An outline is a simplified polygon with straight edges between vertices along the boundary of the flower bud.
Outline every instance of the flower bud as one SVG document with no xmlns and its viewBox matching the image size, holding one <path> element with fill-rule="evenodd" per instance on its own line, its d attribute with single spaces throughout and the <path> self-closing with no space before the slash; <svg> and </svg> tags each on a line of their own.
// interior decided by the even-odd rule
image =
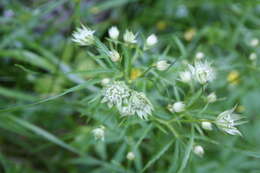
<svg viewBox="0 0 260 173">
<path fill-rule="evenodd" d="M 259 43 L 259 40 L 257 38 L 253 38 L 250 42 L 250 44 L 252 47 L 256 47 Z"/>
<path fill-rule="evenodd" d="M 132 152 L 128 152 L 126 158 L 127 156 L 127 159 L 131 161 L 135 159 L 135 154 Z"/>
<path fill-rule="evenodd" d="M 102 86 L 106 86 L 110 81 L 110 79 L 108 78 L 104 78 L 103 80 L 102 78 L 101 84 Z"/>
<path fill-rule="evenodd" d="M 217 97 L 215 93 L 213 92 L 207 96 L 207 101 L 208 103 L 212 103 L 216 101 L 217 99 Z"/>
<path fill-rule="evenodd" d="M 256 53 L 252 53 L 249 55 L 249 59 L 252 61 L 254 61 L 258 58 L 257 57 Z"/>
<path fill-rule="evenodd" d="M 201 124 L 202 128 L 205 130 L 211 131 L 212 129 L 212 124 L 211 123 L 207 121 L 203 121 Z"/>
<path fill-rule="evenodd" d="M 155 34 L 153 34 L 149 36 L 146 40 L 146 44 L 147 46 L 151 46 L 155 45 L 158 41 L 158 40 Z"/>
<path fill-rule="evenodd" d="M 160 60 L 162 61 L 158 61 L 156 64 L 156 66 L 157 70 L 162 71 L 166 70 L 166 68 L 167 70 L 170 65 L 166 60 Z"/>
<path fill-rule="evenodd" d="M 202 52 L 197 52 L 195 56 L 196 59 L 199 60 L 203 59 L 204 57 L 204 53 Z"/>
<path fill-rule="evenodd" d="M 180 80 L 185 83 L 189 83 L 192 79 L 192 75 L 190 71 L 183 71 L 185 72 L 180 72 L 179 77 L 180 75 Z"/>
<path fill-rule="evenodd" d="M 193 151 L 195 154 L 201 157 L 204 155 L 204 150 L 202 146 L 198 145 L 196 145 L 195 147 L 194 145 Z"/>
<path fill-rule="evenodd" d="M 109 37 L 112 39 L 117 40 L 119 36 L 119 32 L 120 33 L 117 27 L 116 26 L 112 26 L 108 31 Z"/>
<path fill-rule="evenodd" d="M 112 61 L 115 62 L 116 62 L 120 60 L 120 56 L 118 52 L 115 50 L 113 50 L 109 52 L 109 56 Z"/>
<path fill-rule="evenodd" d="M 185 109 L 185 104 L 182 102 L 180 101 L 173 104 L 174 105 L 169 105 L 168 108 L 171 112 L 183 112 Z"/>
<path fill-rule="evenodd" d="M 104 141 L 105 133 L 104 129 L 105 130 L 104 126 L 100 126 L 99 128 L 96 128 L 92 130 L 92 132 L 96 140 L 99 140 Z"/>
</svg>

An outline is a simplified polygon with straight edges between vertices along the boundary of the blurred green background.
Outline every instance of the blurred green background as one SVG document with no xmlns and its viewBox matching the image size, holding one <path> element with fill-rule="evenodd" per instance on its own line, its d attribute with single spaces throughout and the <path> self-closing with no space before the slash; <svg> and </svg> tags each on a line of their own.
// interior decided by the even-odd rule
<svg viewBox="0 0 260 173">
<path fill-rule="evenodd" d="M 83 101 L 91 92 L 91 88 L 71 93 L 68 89 L 93 77 L 92 73 L 68 73 L 78 71 L 95 69 L 96 65 L 83 48 L 77 46 L 71 42 L 71 33 L 81 22 L 96 30 L 96 34 L 102 39 L 106 38 L 108 28 L 115 25 L 122 31 L 129 28 L 143 37 L 155 32 L 159 39 L 158 51 L 164 50 L 167 46 L 171 47 L 169 55 L 178 58 L 180 51 L 173 37 L 178 37 L 184 45 L 185 57 L 189 60 L 193 59 L 197 51 L 202 51 L 218 68 L 218 79 L 212 86 L 219 97 L 226 99 L 212 107 L 222 110 L 238 104 L 237 111 L 243 114 L 249 122 L 240 127 L 244 138 L 213 133 L 209 136 L 220 142 L 220 146 L 209 143 L 204 144 L 206 155 L 202 158 L 192 156 L 183 173 L 260 173 L 260 125 L 260 73 L 259 58 L 253 62 L 248 58 L 252 52 L 260 55 L 259 46 L 250 46 L 250 41 L 255 38 L 260 39 L 260 1 L 256 0 L 133 0 L 0 0 L 0 6 L 0 152 L 0 172 L 11 173 L 57 173 L 61 172 L 78 173 L 94 172 L 98 173 L 131 172 L 141 172 L 142 168 L 155 156 L 166 143 L 160 143 L 160 139 L 152 145 L 148 142 L 143 144 L 139 150 L 146 149 L 142 156 L 137 156 L 135 163 L 131 164 L 124 159 L 129 148 L 124 142 L 120 142 L 115 133 L 108 134 L 109 139 L 105 144 L 100 143 L 96 145 L 90 132 L 94 124 L 92 119 L 81 115 L 85 114 Z M 178 150 L 180 157 L 174 156 L 175 148 L 170 148 L 165 154 L 156 159 L 145 172 L 154 173 L 177 172 L 178 165 L 182 164 L 182 154 L 185 150 Z M 133 134 L 133 139 L 129 139 L 130 143 L 143 133 L 145 129 L 137 129 Z M 41 104 L 32 104 L 42 99 L 61 94 L 57 99 L 52 98 L 48 101 Z M 161 139 L 168 139 L 165 135 Z"/>
</svg>

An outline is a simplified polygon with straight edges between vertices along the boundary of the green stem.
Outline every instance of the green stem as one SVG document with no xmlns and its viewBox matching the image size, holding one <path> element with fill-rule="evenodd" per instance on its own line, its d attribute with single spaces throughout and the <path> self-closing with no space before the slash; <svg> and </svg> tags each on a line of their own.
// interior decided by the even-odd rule
<svg viewBox="0 0 260 173">
<path fill-rule="evenodd" d="M 170 125 L 168 121 L 162 120 L 164 119 L 155 118 L 155 120 L 166 126 L 166 127 L 170 129 L 170 130 L 176 138 L 180 138 L 180 137 L 176 130 Z"/>
</svg>

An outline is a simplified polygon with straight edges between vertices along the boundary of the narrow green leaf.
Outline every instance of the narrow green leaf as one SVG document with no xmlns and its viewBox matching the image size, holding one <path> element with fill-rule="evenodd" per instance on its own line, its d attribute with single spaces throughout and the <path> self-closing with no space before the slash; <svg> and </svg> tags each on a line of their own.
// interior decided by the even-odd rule
<svg viewBox="0 0 260 173">
<path fill-rule="evenodd" d="M 7 115 L 8 118 L 13 121 L 25 128 L 32 131 L 33 132 L 38 135 L 53 143 L 58 145 L 68 150 L 77 154 L 81 154 L 77 150 L 64 142 L 52 134 L 32 124 L 28 122 L 13 116 L 9 115 Z"/>
<path fill-rule="evenodd" d="M 190 157 L 191 152 L 193 147 L 194 141 L 194 130 L 192 126 L 192 133 L 188 144 L 185 151 L 183 159 L 181 163 L 180 170 L 179 168 L 178 173 L 182 173 L 186 166 Z"/>
<path fill-rule="evenodd" d="M 160 150 L 149 162 L 145 165 L 142 171 L 143 172 L 148 168 L 160 158 L 170 147 L 173 143 L 173 140 L 172 140 L 161 149 Z"/>
<path fill-rule="evenodd" d="M 1 109 L 0 112 L 8 112 L 13 111 L 19 109 L 25 108 L 39 104 L 49 101 L 56 99 L 69 93 L 80 90 L 85 88 L 89 85 L 91 85 L 98 82 L 100 80 L 89 80 L 89 81 L 82 84 L 76 86 L 69 89 L 64 92 L 54 96 L 49 97 L 33 103 L 24 105 L 15 106 L 7 108 Z"/>
<path fill-rule="evenodd" d="M 0 95 L 3 96 L 17 99 L 18 100 L 31 101 L 35 101 L 36 99 L 37 98 L 26 93 L 23 93 L 23 92 L 12 89 L 6 88 L 0 86 Z"/>
</svg>

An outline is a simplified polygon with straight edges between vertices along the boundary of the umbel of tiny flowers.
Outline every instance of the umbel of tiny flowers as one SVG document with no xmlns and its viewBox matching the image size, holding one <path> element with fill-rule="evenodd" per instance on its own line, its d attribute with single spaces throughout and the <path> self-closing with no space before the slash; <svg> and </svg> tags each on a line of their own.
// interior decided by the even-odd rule
<svg viewBox="0 0 260 173">
<path fill-rule="evenodd" d="M 135 154 L 132 152 L 128 152 L 126 158 L 130 161 L 134 160 L 135 158 Z"/>
<path fill-rule="evenodd" d="M 215 93 L 213 92 L 211 93 L 207 96 L 207 101 L 208 103 L 212 103 L 216 101 L 217 99 L 217 97 Z"/>
<path fill-rule="evenodd" d="M 136 35 L 132 33 L 134 32 L 131 32 L 128 30 L 127 29 L 123 36 L 123 40 L 127 43 L 133 44 L 137 43 L 136 36 Z"/>
<path fill-rule="evenodd" d="M 72 37 L 73 37 L 72 40 L 73 41 L 77 43 L 82 46 L 85 46 L 90 45 L 94 43 L 94 35 L 93 35 L 95 31 L 88 28 L 83 25 L 81 25 L 81 28 L 79 27 L 73 32 Z"/>
<path fill-rule="evenodd" d="M 128 98 L 130 95 L 130 90 L 128 86 L 123 82 L 119 81 L 114 81 L 112 82 L 111 82 L 104 88 L 102 93 L 103 97 L 102 101 L 100 102 L 104 103 L 106 102 L 110 108 L 115 105 L 118 109 L 121 109 L 122 105 L 128 102 Z"/>
<path fill-rule="evenodd" d="M 146 40 L 146 45 L 149 47 L 154 46 L 158 41 L 158 40 L 155 34 L 152 34 L 149 36 L 148 37 Z"/>
<path fill-rule="evenodd" d="M 120 54 L 115 50 L 111 50 L 113 51 L 109 51 L 109 55 L 110 59 L 114 62 L 116 62 L 120 60 Z"/>
<path fill-rule="evenodd" d="M 105 127 L 104 126 L 100 126 L 100 127 L 93 129 L 92 132 L 96 140 L 99 140 L 104 141 L 105 135 Z"/>
<path fill-rule="evenodd" d="M 202 146 L 198 145 L 197 145 L 193 147 L 193 150 L 194 154 L 195 154 L 201 157 L 204 155 L 204 150 Z"/>
<path fill-rule="evenodd" d="M 117 27 L 116 26 L 112 26 L 108 31 L 108 33 L 110 38 L 116 40 L 118 39 L 120 33 Z"/>
<path fill-rule="evenodd" d="M 144 93 L 140 92 L 139 92 L 132 90 L 131 92 L 131 96 L 129 97 L 128 104 L 125 106 L 120 110 L 121 114 L 124 115 L 124 116 L 137 114 L 141 119 L 147 119 L 149 115 L 151 115 L 154 108 L 153 107 L 153 106 L 149 100 L 145 95 Z"/>
<path fill-rule="evenodd" d="M 145 95 L 144 93 L 140 92 L 138 92 L 129 88 L 124 82 L 120 81 L 114 81 L 106 85 L 102 92 L 103 98 L 101 102 L 104 103 L 106 102 L 110 108 L 115 105 L 117 109 L 118 109 L 122 116 L 135 115 L 135 114 L 142 119 L 147 119 L 149 115 L 151 115 L 153 110 L 153 106 L 149 100 Z"/>
<path fill-rule="evenodd" d="M 181 101 L 177 102 L 173 103 L 175 104 L 169 105 L 168 106 L 169 111 L 174 112 L 178 112 L 176 113 L 181 112 L 183 112 L 185 109 L 185 104 L 182 102 Z"/>
<path fill-rule="evenodd" d="M 157 62 L 156 65 L 157 70 L 162 71 L 167 70 L 169 68 L 170 64 L 165 60 L 161 60 Z"/>
<path fill-rule="evenodd" d="M 201 125 L 204 130 L 212 131 L 210 130 L 214 129 L 212 127 L 212 123 L 211 123 L 207 121 L 203 121 L 202 123 L 201 121 Z"/>
<path fill-rule="evenodd" d="M 191 72 L 194 77 L 198 82 L 202 84 L 207 84 L 205 83 L 210 82 L 214 80 L 216 75 L 215 76 L 215 71 L 207 61 L 196 61 L 194 65 L 195 66 L 189 65 L 188 65 Z"/>
<path fill-rule="evenodd" d="M 187 83 L 191 82 L 192 78 L 192 75 L 190 71 L 183 71 L 185 72 L 180 72 L 179 75 L 181 81 L 185 83 Z"/>
<path fill-rule="evenodd" d="M 234 113 L 235 107 L 233 109 L 227 110 L 218 115 L 215 122 L 218 128 L 227 133 L 233 135 L 238 135 L 242 136 L 241 132 L 234 126 L 241 124 L 241 122 L 236 122 L 241 119 L 243 118 L 238 114 L 236 114 Z"/>
</svg>

